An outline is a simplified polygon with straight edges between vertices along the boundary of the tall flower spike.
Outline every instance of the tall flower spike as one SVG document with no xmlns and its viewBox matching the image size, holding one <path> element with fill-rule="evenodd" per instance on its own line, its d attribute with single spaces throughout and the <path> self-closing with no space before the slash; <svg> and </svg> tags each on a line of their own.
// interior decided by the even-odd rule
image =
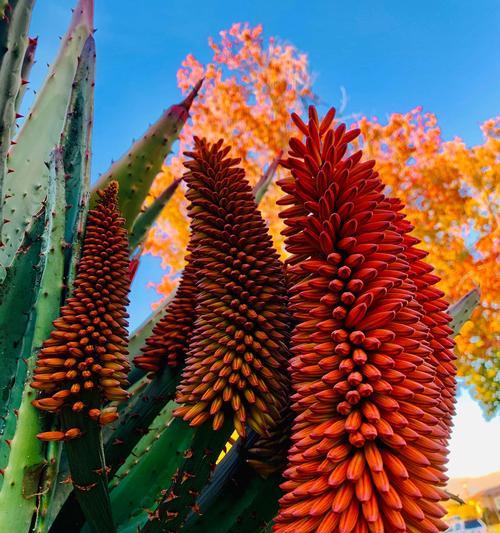
<svg viewBox="0 0 500 533">
<path fill-rule="evenodd" d="M 286 308 L 286 291 L 282 267 L 242 169 L 237 167 L 239 160 L 226 157 L 231 148 L 222 148 L 222 140 L 212 145 L 195 137 L 195 151 L 185 154 L 193 158 L 185 164 L 187 170 L 184 177 L 188 186 L 189 214 L 192 219 L 192 232 L 196 239 L 196 251 L 193 263 L 196 270 L 196 319 L 189 343 L 185 368 L 177 393 L 177 402 L 183 405 L 174 412 L 196 427 L 211 418 L 214 430 L 221 428 L 227 415 L 232 413 L 235 427 L 240 435 L 244 435 L 246 422 L 261 436 L 274 424 L 286 390 L 285 366 L 288 319 Z"/>
<path fill-rule="evenodd" d="M 296 325 L 291 342 L 292 407 L 295 417 L 280 510 L 273 529 L 278 532 L 358 533 L 365 532 L 436 532 L 447 528 L 438 501 L 444 497 L 447 430 L 454 388 L 446 315 L 440 292 L 430 287 L 438 280 L 422 260 L 425 254 L 417 250 L 398 201 L 386 198 L 373 161 L 362 162 L 362 152 L 347 154 L 348 143 L 360 134 L 358 129 L 348 131 L 343 123 L 333 128 L 334 109 L 320 121 L 314 108 L 310 108 L 308 125 L 294 114 L 292 118 L 305 139 L 291 138 L 289 156 L 283 163 L 291 174 L 279 183 L 286 194 L 279 204 L 287 206 L 283 213 L 290 278 L 290 309 Z"/>
<path fill-rule="evenodd" d="M 449 305 L 443 298 L 445 293 L 432 286 L 440 281 L 439 277 L 432 274 L 433 267 L 422 260 L 429 254 L 417 247 L 420 241 L 408 234 L 413 230 L 413 226 L 401 212 L 404 207 L 399 199 L 390 198 L 391 207 L 399 214 L 396 224 L 404 236 L 406 247 L 405 253 L 408 259 L 410 267 L 410 276 L 416 285 L 417 291 L 416 298 L 425 311 L 424 322 L 429 328 L 431 337 L 430 342 L 432 350 L 432 357 L 433 363 L 436 368 L 436 380 L 440 393 L 439 397 L 440 411 L 445 414 L 439 418 L 439 425 L 449 438 L 452 426 L 452 417 L 455 413 L 456 377 L 455 355 L 453 351 L 454 343 L 450 337 L 452 330 L 448 325 L 452 319 L 447 312 Z"/>
<path fill-rule="evenodd" d="M 192 255 L 189 251 L 192 245 L 192 241 L 188 249 L 188 255 L 186 259 L 186 266 L 184 270 L 174 299 L 168 307 L 165 314 L 154 328 L 150 337 L 146 340 L 146 344 L 142 349 L 142 355 L 134 357 L 134 364 L 145 371 L 158 372 L 167 365 L 171 367 L 176 367 L 184 361 L 189 336 L 193 327 L 195 312 L 195 298 L 196 290 L 194 282 L 195 278 L 195 272 L 192 263 Z"/>
<path fill-rule="evenodd" d="M 73 294 L 61 309 L 61 315 L 54 323 L 55 328 L 39 353 L 31 386 L 41 391 L 41 398 L 34 400 L 33 405 L 41 410 L 56 412 L 68 405 L 75 411 L 87 410 L 90 417 L 103 425 L 117 418 L 116 408 L 96 409 L 85 404 L 85 392 L 100 391 L 104 399 L 111 401 L 127 399 L 127 373 L 130 367 L 127 357 L 127 316 L 126 309 L 130 284 L 127 235 L 117 205 L 118 184 L 114 181 L 103 191 L 99 191 L 100 199 L 95 209 L 89 211 L 81 258 L 78 267 Z M 43 433 L 38 437 L 47 440 L 59 440 L 73 438 L 79 431 Z"/>
</svg>

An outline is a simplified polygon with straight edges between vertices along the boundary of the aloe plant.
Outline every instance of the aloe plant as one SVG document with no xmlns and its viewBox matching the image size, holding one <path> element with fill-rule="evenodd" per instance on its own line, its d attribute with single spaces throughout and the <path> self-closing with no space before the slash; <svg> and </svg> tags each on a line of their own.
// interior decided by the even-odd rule
<svg viewBox="0 0 500 533">
<path fill-rule="evenodd" d="M 0 528 L 17 533 L 203 531 L 225 532 L 366 530 L 367 526 L 431 531 L 442 527 L 439 505 L 445 449 L 453 407 L 454 382 L 450 335 L 456 335 L 480 299 L 476 288 L 448 309 L 418 248 L 398 201 L 382 195 L 382 186 L 360 154 L 345 153 L 356 132 L 332 124 L 332 111 L 321 122 L 312 108 L 308 123 L 293 117 L 304 140 L 291 139 L 289 157 L 272 161 L 253 192 L 228 148 L 194 138 L 194 151 L 186 155 L 186 173 L 150 203 L 145 202 L 152 184 L 189 115 L 189 110 L 203 85 L 201 80 L 181 103 L 172 106 L 91 186 L 90 168 L 95 60 L 92 0 L 80 0 L 49 75 L 16 135 L 16 120 L 37 44 L 27 36 L 34 0 L 4 0 L 0 6 Z M 146 235 L 182 180 L 186 185 L 192 233 L 180 287 L 135 332 L 127 332 L 128 289 L 140 259 Z M 290 172 L 281 182 L 289 259 L 281 264 L 257 207 L 280 164 Z M 407 350 L 403 357 L 394 339 Z"/>
</svg>

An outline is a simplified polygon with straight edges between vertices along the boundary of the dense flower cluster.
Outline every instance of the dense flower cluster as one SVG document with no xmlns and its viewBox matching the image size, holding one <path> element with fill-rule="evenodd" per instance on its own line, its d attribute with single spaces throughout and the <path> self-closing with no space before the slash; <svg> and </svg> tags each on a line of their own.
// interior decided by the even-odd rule
<svg viewBox="0 0 500 533">
<path fill-rule="evenodd" d="M 185 163 L 187 169 L 184 178 L 188 186 L 189 213 L 192 219 L 192 232 L 195 237 L 192 262 L 196 272 L 196 293 L 195 322 L 190 336 L 185 368 L 177 394 L 177 402 L 182 405 L 174 413 L 194 425 L 198 425 L 211 418 L 214 429 L 221 428 L 228 413 L 232 411 L 235 429 L 244 436 L 246 423 L 260 434 L 266 434 L 268 428 L 275 424 L 286 393 L 286 381 L 284 377 L 288 321 L 286 307 L 286 292 L 282 266 L 273 247 L 264 222 L 256 207 L 252 192 L 242 169 L 236 166 L 240 160 L 227 157 L 230 147 L 222 147 L 222 140 L 212 145 L 195 137 L 195 151 L 186 153 L 193 159 Z"/>
<path fill-rule="evenodd" d="M 127 373 L 130 367 L 127 357 L 127 312 L 129 285 L 129 256 L 127 236 L 117 205 L 118 184 L 114 181 L 103 191 L 99 191 L 100 200 L 95 208 L 89 212 L 81 257 L 72 295 L 61 309 L 61 316 L 53 322 L 55 327 L 39 353 L 31 385 L 42 392 L 41 397 L 33 401 L 33 405 L 41 410 L 56 412 L 67 406 L 76 412 L 87 411 L 90 417 L 103 425 L 117 418 L 116 408 L 100 409 L 86 405 L 84 394 L 93 391 L 99 391 L 107 401 L 127 399 Z M 39 434 L 39 438 L 47 440 L 61 440 L 79 436 L 79 428 L 74 428 L 65 432 L 51 432 Z"/>
<path fill-rule="evenodd" d="M 367 158 L 376 160 L 376 170 L 387 187 L 398 195 L 406 206 L 406 211 L 415 228 L 414 235 L 419 238 L 441 280 L 439 286 L 451 301 L 456 302 L 474 287 L 481 285 L 481 304 L 457 337 L 458 372 L 490 416 L 500 407 L 500 376 L 497 347 L 499 286 L 496 266 L 500 239 L 498 219 L 500 130 L 500 117 L 492 117 L 481 124 L 482 138 L 472 147 L 458 137 L 446 140 L 435 115 L 417 107 L 404 113 L 392 113 L 384 120 L 366 116 L 358 122 L 364 140 L 357 139 Z M 186 93 L 201 76 L 206 76 L 203 93 L 194 103 L 190 111 L 192 122 L 184 127 L 180 136 L 179 152 L 190 148 L 193 132 L 210 139 L 233 138 L 232 157 L 240 157 L 250 183 L 255 184 L 264 168 L 286 145 L 290 132 L 289 111 L 302 112 L 303 103 L 317 99 L 311 90 L 311 74 L 307 56 L 290 44 L 283 45 L 277 38 L 264 39 L 265 28 L 243 24 L 235 24 L 209 41 L 213 56 L 204 65 L 195 56 L 187 55 L 178 72 L 178 85 Z M 162 294 L 169 295 L 184 266 L 184 256 L 178 252 L 186 248 L 189 236 L 183 187 L 179 187 L 170 204 L 149 236 L 145 251 L 161 257 L 163 266 L 169 268 L 158 287 Z M 274 204 L 281 192 L 273 184 L 259 205 L 279 253 L 284 257 L 282 224 Z M 153 195 L 157 195 L 176 179 L 181 172 L 182 158 L 175 155 L 155 180 Z M 277 169 L 278 178 L 282 176 L 284 169 Z"/>
<path fill-rule="evenodd" d="M 142 349 L 143 354 L 134 358 L 134 364 L 145 371 L 159 372 L 165 365 L 176 367 L 184 361 L 189 336 L 192 330 L 195 313 L 195 299 L 196 293 L 194 268 L 192 262 L 192 254 L 188 253 L 186 266 L 183 272 L 180 283 L 173 301 L 169 305 L 165 314 L 156 325 L 146 341 L 146 345 Z"/>
<path fill-rule="evenodd" d="M 431 532 L 447 529 L 441 518 L 445 512 L 437 502 L 445 496 L 440 487 L 446 482 L 445 467 L 451 414 L 453 409 L 454 374 L 446 308 L 441 292 L 432 287 L 438 279 L 429 272 L 433 269 L 421 261 L 426 254 L 415 247 L 418 241 L 407 234 L 413 228 L 405 219 L 399 202 L 383 195 L 384 186 L 374 168 L 374 161 L 362 161 L 362 152 L 348 153 L 348 144 L 360 134 L 358 129 L 347 131 L 344 123 L 333 128 L 334 109 L 320 122 L 314 108 L 310 108 L 308 125 L 295 115 L 293 119 L 305 140 L 291 138 L 289 156 L 283 163 L 290 175 L 279 182 L 286 194 L 280 203 L 286 206 L 283 216 L 291 277 L 290 306 L 296 325 L 292 338 L 290 366 L 294 391 L 292 408 L 295 413 L 286 479 L 274 530 L 280 532 L 395 532 L 412 531 Z"/>
</svg>

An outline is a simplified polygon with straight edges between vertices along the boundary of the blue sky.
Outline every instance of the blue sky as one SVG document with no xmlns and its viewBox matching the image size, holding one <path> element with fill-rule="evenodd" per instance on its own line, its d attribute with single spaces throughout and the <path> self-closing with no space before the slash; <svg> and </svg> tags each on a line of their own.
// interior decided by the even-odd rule
<svg viewBox="0 0 500 533">
<path fill-rule="evenodd" d="M 339 105 L 343 86 L 348 96 L 347 114 L 358 113 L 383 119 L 393 112 L 405 112 L 418 105 L 437 114 L 445 139 L 460 135 L 469 145 L 481 141 L 479 126 L 482 121 L 500 112 L 500 72 L 498 38 L 500 31 L 500 2 L 496 0 L 427 0 L 415 1 L 386 0 L 375 2 L 371 0 L 263 1 L 192 0 L 188 2 L 157 0 L 96 0 L 95 20 L 97 49 L 96 112 L 93 139 L 93 179 L 126 150 L 133 138 L 139 136 L 164 108 L 180 99 L 176 83 L 176 72 L 186 54 L 193 53 L 202 63 L 212 58 L 206 40 L 236 22 L 263 23 L 265 36 L 276 36 L 307 53 L 315 80 L 314 90 L 327 105 Z M 460 399 L 456 434 L 452 444 L 451 475 L 478 475 L 500 468 L 500 459 L 491 444 L 500 441 L 500 420 L 485 423 L 478 408 L 466 393 Z M 38 0 L 34 13 L 31 35 L 39 35 L 37 62 L 32 72 L 30 88 L 38 87 L 57 51 L 59 41 L 69 21 L 72 2 L 68 0 Z M 153 289 L 146 289 L 147 282 L 160 280 L 161 272 L 157 259 L 145 258 L 135 281 L 132 295 L 131 322 L 136 326 L 149 312 L 150 306 L 158 297 Z M 472 439 L 482 435 L 482 448 Z"/>
</svg>

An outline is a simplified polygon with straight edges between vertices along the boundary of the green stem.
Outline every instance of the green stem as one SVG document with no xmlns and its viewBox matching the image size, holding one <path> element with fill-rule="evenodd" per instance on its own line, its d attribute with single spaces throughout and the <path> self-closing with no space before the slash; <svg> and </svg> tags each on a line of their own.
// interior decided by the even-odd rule
<svg viewBox="0 0 500 533">
<path fill-rule="evenodd" d="M 77 500 L 93 532 L 98 533 L 113 533 L 115 529 L 112 518 L 105 461 L 103 447 L 101 429 L 97 422 L 93 421 L 85 414 L 72 412 L 68 407 L 61 412 L 61 419 L 64 432 L 72 428 L 80 428 L 83 434 L 81 437 L 65 442 L 65 448 L 68 459 L 72 481 Z M 91 392 L 82 401 L 92 408 L 100 408 L 100 399 L 97 393 Z"/>
</svg>

